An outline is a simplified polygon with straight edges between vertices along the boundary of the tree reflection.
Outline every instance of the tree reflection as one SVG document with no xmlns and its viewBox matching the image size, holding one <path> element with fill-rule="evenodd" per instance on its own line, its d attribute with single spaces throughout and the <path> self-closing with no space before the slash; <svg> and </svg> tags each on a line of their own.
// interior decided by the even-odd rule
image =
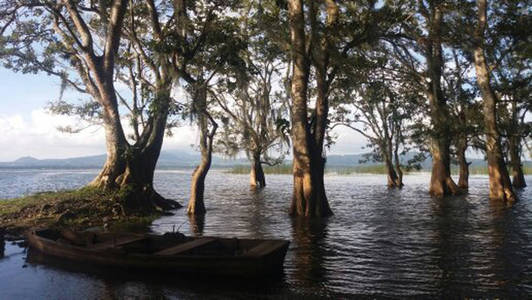
<svg viewBox="0 0 532 300">
<path fill-rule="evenodd" d="M 527 255 L 524 229 L 519 219 L 519 215 L 525 215 L 516 204 L 510 208 L 500 201 L 492 201 L 485 199 L 479 200 L 469 197 L 455 197 L 435 200 L 433 209 L 437 264 L 441 273 L 439 275 L 439 288 L 443 295 L 453 297 L 489 295 L 505 298 L 512 298 L 525 292 L 518 284 L 527 269 Z"/>
<path fill-rule="evenodd" d="M 312 289 L 312 293 L 321 293 L 326 292 L 327 285 L 326 274 L 326 270 L 324 266 L 324 246 L 328 233 L 327 227 L 328 219 L 314 219 L 297 217 L 292 220 L 293 235 L 292 240 L 295 266 L 294 275 L 299 284 L 302 284 L 305 288 Z M 314 290 L 318 287 L 319 291 Z"/>
<path fill-rule="evenodd" d="M 500 201 L 490 200 L 489 206 L 490 214 L 492 218 L 492 242 L 494 249 L 494 253 L 493 274 L 495 274 L 493 280 L 500 291 L 506 294 L 502 296 L 510 295 L 514 296 L 519 295 L 525 296 L 527 293 L 525 287 L 521 286 L 525 274 L 527 274 L 530 267 L 529 258 L 530 254 L 527 250 L 528 238 L 530 236 L 529 227 L 525 226 L 519 216 L 527 215 L 522 209 L 521 203 L 516 203 L 509 208 L 507 204 Z"/>
<path fill-rule="evenodd" d="M 454 295 L 460 295 L 467 291 L 463 285 L 469 282 L 475 274 L 471 269 L 471 263 L 470 259 L 473 243 L 469 234 L 471 233 L 471 226 L 468 213 L 468 202 L 465 196 L 459 196 L 454 198 L 449 197 L 443 198 L 433 199 L 433 214 L 435 230 L 434 235 L 436 250 L 437 267 L 440 269 L 439 280 L 439 290 L 447 294 Z"/>
<path fill-rule="evenodd" d="M 194 235 L 195 236 L 202 236 L 204 231 L 205 221 L 205 215 L 203 214 L 195 215 L 197 214 L 188 214 L 189 221 L 190 225 L 190 229 Z"/>
<path fill-rule="evenodd" d="M 5 241 L 2 235 L 0 235 L 0 259 L 4 257 L 5 247 Z"/>
</svg>

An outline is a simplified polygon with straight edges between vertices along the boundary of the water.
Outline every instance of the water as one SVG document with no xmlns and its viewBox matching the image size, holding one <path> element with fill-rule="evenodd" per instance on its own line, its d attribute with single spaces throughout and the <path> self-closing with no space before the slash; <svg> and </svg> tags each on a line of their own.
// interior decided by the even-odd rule
<svg viewBox="0 0 532 300">
<path fill-rule="evenodd" d="M 95 270 L 80 270 L 74 266 L 48 262 L 35 262 L 23 248 L 7 242 L 4 259 L 0 259 L 0 298 L 126 298 L 134 296 L 150 298 L 254 298 L 260 296 L 293 298 L 303 296 L 337 298 L 349 298 L 363 296 L 410 297 L 415 296 L 455 298 L 468 297 L 530 298 L 532 294 L 532 187 L 519 191 L 520 201 L 509 209 L 487 199 L 487 176 L 473 176 L 470 180 L 470 191 L 468 195 L 437 200 L 428 196 L 429 173 L 405 176 L 405 187 L 401 190 L 388 190 L 385 186 L 385 177 L 376 175 L 326 176 L 328 196 L 335 215 L 325 220 L 311 221 L 287 217 L 291 193 L 291 177 L 286 175 L 271 175 L 267 177 L 268 186 L 260 192 L 249 191 L 247 175 L 235 175 L 213 170 L 208 176 L 206 195 L 207 215 L 202 219 L 189 218 L 182 209 L 173 216 L 164 217 L 154 222 L 152 229 L 157 232 L 171 231 L 174 227 L 189 235 L 231 236 L 245 238 L 284 238 L 292 241 L 285 263 L 285 275 L 282 279 L 257 281 L 196 279 Z M 97 171 L 47 170 L 0 170 L 0 198 L 13 197 L 42 190 L 71 188 L 83 185 L 92 179 Z M 165 196 L 185 203 L 189 194 L 190 170 L 180 171 L 160 171 L 156 173 L 155 187 Z M 532 176 L 527 176 L 527 185 L 532 186 Z"/>
</svg>

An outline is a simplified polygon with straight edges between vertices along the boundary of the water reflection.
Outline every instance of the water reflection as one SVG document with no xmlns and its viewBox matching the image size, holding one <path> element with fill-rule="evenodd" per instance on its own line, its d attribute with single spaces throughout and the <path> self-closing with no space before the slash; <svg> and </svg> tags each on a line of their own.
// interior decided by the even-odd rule
<svg viewBox="0 0 532 300">
<path fill-rule="evenodd" d="M 0 235 L 0 258 L 1 260 L 4 256 L 5 250 L 5 241 L 2 235 Z"/>
<path fill-rule="evenodd" d="M 190 227 L 191 230 L 194 236 L 202 236 L 204 231 L 205 223 L 205 216 L 204 214 L 198 215 L 193 214 L 189 214 L 188 216 Z"/>
<path fill-rule="evenodd" d="M 328 219 L 319 220 L 315 220 L 307 218 L 294 218 L 292 221 L 292 249 L 295 269 L 293 273 L 298 285 L 305 290 L 315 295 L 325 296 L 329 293 L 327 288 L 328 284 L 326 280 L 326 270 L 324 266 L 324 259 L 323 254 L 325 253 L 324 242 L 328 237 L 328 231 L 327 229 Z"/>
<path fill-rule="evenodd" d="M 523 295 L 527 295 L 527 287 L 530 294 L 532 283 L 532 277 L 526 274 L 531 274 L 532 268 L 532 259 L 529 254 L 522 249 L 531 249 L 530 244 L 531 233 L 530 230 L 531 220 L 522 211 L 527 209 L 524 203 L 520 202 L 514 203 L 510 209 L 504 204 L 498 201 L 490 201 L 489 206 L 489 210 L 491 214 L 493 227 L 493 237 L 492 242 L 495 248 L 493 274 L 494 280 L 498 288 L 506 294 Z M 527 222 L 530 226 L 526 226 Z"/>
<path fill-rule="evenodd" d="M 205 201 L 208 211 L 204 218 L 190 217 L 182 210 L 176 211 L 174 216 L 166 216 L 154 222 L 152 229 L 158 233 L 177 230 L 189 235 L 219 236 L 245 238 L 279 238 L 292 240 L 285 262 L 285 276 L 274 281 L 260 281 L 192 279 L 171 275 L 122 272 L 102 272 L 91 275 L 61 268 L 33 266 L 22 268 L 24 255 L 19 247 L 6 244 L 5 259 L 0 260 L 0 289 L 3 295 L 20 295 L 18 286 L 30 286 L 32 290 L 25 291 L 24 296 L 36 298 L 44 294 L 51 298 L 125 298 L 129 297 L 152 298 L 235 298 L 246 299 L 270 297 L 293 298 L 309 297 L 352 298 L 356 296 L 379 298 L 463 298 L 467 297 L 525 299 L 532 295 L 532 176 L 526 177 L 529 187 L 519 192 L 519 201 L 509 208 L 488 200 L 488 181 L 486 176 L 471 176 L 469 195 L 436 200 L 428 196 L 427 185 L 431 174 L 409 175 L 405 177 L 405 187 L 401 190 L 386 190 L 384 176 L 326 176 L 328 195 L 336 215 L 324 221 L 291 218 L 287 216 L 292 190 L 290 175 L 269 176 L 267 188 L 250 192 L 247 175 L 226 174 L 214 169 L 207 178 Z M 155 183 L 158 191 L 169 199 L 182 194 L 181 202 L 185 205 L 190 182 L 189 172 L 161 171 L 156 173 Z M 81 177 L 64 171 L 60 175 L 66 181 Z M 67 293 L 56 285 L 73 287 Z M 33 176 L 40 171 L 32 171 L 23 176 Z M 36 181 L 35 177 L 20 187 Z M 41 174 L 38 180 L 49 180 Z M 50 184 L 43 182 L 45 188 Z"/>
<path fill-rule="evenodd" d="M 435 252 L 436 264 L 441 272 L 434 278 L 439 280 L 438 287 L 442 293 L 446 292 L 452 295 L 461 294 L 460 291 L 467 291 L 468 287 L 462 286 L 468 284 L 475 279 L 469 277 L 475 274 L 468 263 L 473 241 L 468 234 L 471 224 L 468 223 L 468 204 L 463 195 L 455 198 L 432 199 L 433 203 L 434 231 Z"/>
</svg>

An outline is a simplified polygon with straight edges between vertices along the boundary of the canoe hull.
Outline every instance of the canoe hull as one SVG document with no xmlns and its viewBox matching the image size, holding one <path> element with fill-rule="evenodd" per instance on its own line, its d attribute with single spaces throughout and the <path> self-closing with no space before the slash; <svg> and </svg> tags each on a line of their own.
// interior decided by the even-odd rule
<svg viewBox="0 0 532 300">
<path fill-rule="evenodd" d="M 278 241 L 278 247 L 260 255 L 211 256 L 189 255 L 171 255 L 165 256 L 137 253 L 127 253 L 111 250 L 94 250 L 83 247 L 61 243 L 50 239 L 43 238 L 34 231 L 27 234 L 28 242 L 31 247 L 44 254 L 67 260 L 98 265 L 128 269 L 149 270 L 190 274 L 228 276 L 262 276 L 282 273 L 284 259 L 289 245 L 288 241 Z"/>
</svg>

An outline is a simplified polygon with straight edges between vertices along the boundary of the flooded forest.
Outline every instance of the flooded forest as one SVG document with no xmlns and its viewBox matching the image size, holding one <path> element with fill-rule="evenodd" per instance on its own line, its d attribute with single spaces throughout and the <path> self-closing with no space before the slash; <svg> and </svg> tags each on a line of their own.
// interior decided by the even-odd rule
<svg viewBox="0 0 532 300">
<path fill-rule="evenodd" d="M 64 134 L 76 135 L 94 128 L 103 128 L 105 161 L 99 168 L 72 166 L 65 168 L 0 165 L 0 288 L 9 299 L 30 298 L 293 298 L 306 297 L 343 299 L 360 297 L 529 298 L 532 294 L 532 134 L 530 1 L 378 0 L 351 1 L 257 0 L 128 0 L 90 1 L 0 0 L 0 68 L 26 76 L 47 76 L 59 82 L 44 109 L 52 116 L 76 121 L 56 129 Z M 158 165 L 165 142 L 188 126 L 196 131 L 194 168 L 165 169 Z M 328 160 L 339 142 L 353 146 L 350 152 L 360 154 L 360 163 L 375 167 L 372 174 L 345 174 L 331 167 Z M 215 165 L 218 159 L 245 161 L 244 174 Z M 338 132 L 353 132 L 360 140 L 346 141 Z M 472 161 L 479 161 L 483 172 L 471 172 Z"/>
</svg>

